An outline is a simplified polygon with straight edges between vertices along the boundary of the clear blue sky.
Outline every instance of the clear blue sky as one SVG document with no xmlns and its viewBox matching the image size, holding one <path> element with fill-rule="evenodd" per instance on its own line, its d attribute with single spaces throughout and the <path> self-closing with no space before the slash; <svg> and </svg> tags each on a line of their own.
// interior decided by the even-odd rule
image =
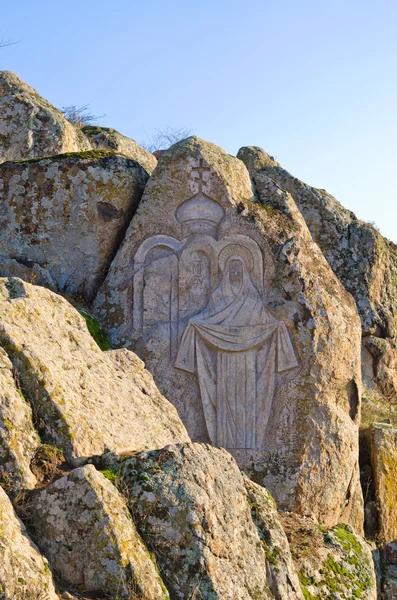
<svg viewBox="0 0 397 600">
<path fill-rule="evenodd" d="M 138 141 L 166 126 L 191 128 L 194 133 L 219 145 L 234 155 L 242 145 L 258 145 L 274 156 L 289 171 L 309 184 L 326 189 L 360 218 L 375 222 L 386 236 L 397 242 L 396 146 L 397 142 L 397 2 L 393 0 L 260 0 L 173 0 L 165 1 L 91 0 L 60 2 L 45 0 L 1 0 L 0 37 L 21 42 L 0 52 L 0 68 L 13 70 L 57 107 L 90 104 L 93 114 L 107 114 L 100 124 L 113 127 Z"/>
</svg>

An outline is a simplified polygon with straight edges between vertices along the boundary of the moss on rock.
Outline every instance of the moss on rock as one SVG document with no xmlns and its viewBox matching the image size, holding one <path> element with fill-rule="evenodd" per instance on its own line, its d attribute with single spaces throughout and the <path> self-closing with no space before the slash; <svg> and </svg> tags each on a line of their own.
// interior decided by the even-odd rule
<svg viewBox="0 0 397 600">
<path fill-rule="evenodd" d="M 88 330 L 95 341 L 100 348 L 104 351 L 111 349 L 111 345 L 108 340 L 106 335 L 101 328 L 99 323 L 95 317 L 91 316 L 87 312 L 80 310 L 80 313 L 84 318 L 86 322 Z"/>
<path fill-rule="evenodd" d="M 350 600 L 358 598 L 376 600 L 376 584 L 374 567 L 370 549 L 364 540 L 348 525 L 341 524 L 331 528 L 320 526 L 309 519 L 290 514 L 282 517 L 298 574 L 300 583 L 305 600 L 333 600 L 336 593 L 339 600 Z"/>
</svg>

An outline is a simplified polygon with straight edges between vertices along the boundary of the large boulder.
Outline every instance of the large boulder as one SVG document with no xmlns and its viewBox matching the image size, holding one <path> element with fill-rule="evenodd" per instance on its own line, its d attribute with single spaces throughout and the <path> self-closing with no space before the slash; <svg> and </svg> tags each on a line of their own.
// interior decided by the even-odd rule
<svg viewBox="0 0 397 600">
<path fill-rule="evenodd" d="M 12 505 L 5 492 L 0 486 L 0 597 L 5 600 L 25 600 L 29 599 L 52 600 L 58 600 L 58 596 L 55 591 L 51 572 L 46 559 L 42 557 L 37 548 L 29 538 L 25 528 L 14 512 Z"/>
<path fill-rule="evenodd" d="M 124 500 L 113 484 L 109 481 L 91 465 L 86 465 L 57 480 L 43 489 L 32 494 L 29 500 L 29 520 L 36 541 L 54 569 L 60 576 L 64 582 L 83 592 L 107 595 L 125 600 L 131 600 L 138 597 L 143 600 L 164 600 L 169 598 L 154 562 L 136 530 Z"/>
<path fill-rule="evenodd" d="M 160 448 L 169 443 L 188 441 L 188 437 L 175 409 L 159 392 L 141 360 L 128 350 L 102 352 L 89 333 L 84 319 L 65 299 L 44 288 L 31 285 L 17 279 L 4 278 L 0 280 L 0 342 L 11 358 L 23 392 L 32 405 L 37 419 L 41 422 L 42 435 L 53 444 L 63 449 L 66 457 L 73 465 L 78 466 L 90 458 L 109 452 L 117 454 L 151 448 Z"/>
<path fill-rule="evenodd" d="M 14 376 L 12 364 L 3 348 L 0 347 L 0 485 L 10 494 L 15 494 L 24 488 L 33 488 L 36 483 L 36 478 L 30 469 L 30 464 L 40 444 L 39 437 L 33 426 L 31 407 L 24 398 L 16 380 Z"/>
<path fill-rule="evenodd" d="M 150 174 L 152 173 L 157 164 L 157 160 L 155 156 L 143 148 L 134 140 L 123 135 L 117 131 L 111 128 L 107 128 L 96 126 L 85 126 L 82 130 L 94 148 L 96 148 L 112 150 L 138 162 Z"/>
<path fill-rule="evenodd" d="M 253 196 L 249 174 L 243 163 L 212 144 L 193 136 L 173 146 L 161 157 L 105 281 L 95 299 L 94 308 L 114 344 L 135 349 L 145 361 L 161 391 L 174 403 L 192 438 L 227 448 L 250 476 L 270 490 L 281 509 L 295 510 L 333 525 L 347 513 L 354 497 L 358 511 L 348 517 L 360 531 L 362 527 L 362 501 L 358 478 L 358 432 L 361 386 L 360 361 L 361 326 L 354 300 L 341 285 L 311 235 L 292 197 L 264 175 L 257 179 L 257 196 Z"/>
<path fill-rule="evenodd" d="M 91 149 L 91 144 L 82 132 L 65 118 L 63 114 L 42 97 L 30 86 L 19 79 L 17 75 L 9 71 L 0 71 L 0 161 L 42 157 L 68 152 L 78 152 Z"/>
<path fill-rule="evenodd" d="M 290 193 L 303 215 L 314 240 L 321 248 L 328 262 L 344 286 L 355 298 L 363 329 L 363 348 L 366 367 L 363 371 L 365 382 L 370 386 L 373 377 L 386 398 L 396 398 L 397 392 L 397 246 L 383 237 L 374 225 L 361 221 L 350 211 L 346 209 L 330 194 L 323 189 L 314 188 L 304 183 L 274 162 L 264 160 L 263 156 L 268 156 L 262 149 L 255 147 L 242 147 L 237 156 L 246 164 L 255 185 L 258 174 L 266 175 L 284 190 Z"/>
<path fill-rule="evenodd" d="M 118 473 L 132 513 L 144 539 L 154 549 L 163 578 L 172 598 L 181 600 L 194 597 L 212 600 L 244 600 L 273 598 L 268 588 L 266 548 L 252 519 L 243 477 L 234 460 L 226 451 L 202 444 L 188 444 L 168 447 L 158 451 L 142 452 L 123 462 Z"/>
<path fill-rule="evenodd" d="M 370 546 L 348 525 L 338 525 L 330 529 L 319 525 L 309 519 L 286 513 L 280 517 L 288 538 L 292 555 L 302 588 L 305 599 L 312 600 L 319 598 L 334 598 L 340 600 L 350 600 L 354 598 L 360 598 L 364 600 L 374 600 L 378 599 L 375 569 Z"/>
<path fill-rule="evenodd" d="M 13 275 L 90 301 L 103 280 L 139 202 L 148 177 L 146 172 L 137 162 L 104 150 L 96 150 L 83 153 L 57 156 L 50 159 L 5 163 L 0 166 L 0 275 L 5 276 Z"/>
</svg>

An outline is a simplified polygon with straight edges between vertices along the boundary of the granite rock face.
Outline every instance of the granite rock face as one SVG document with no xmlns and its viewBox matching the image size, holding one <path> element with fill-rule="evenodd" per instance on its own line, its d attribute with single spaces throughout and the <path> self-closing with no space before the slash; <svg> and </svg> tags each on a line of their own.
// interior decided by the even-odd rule
<svg viewBox="0 0 397 600">
<path fill-rule="evenodd" d="M 288 541 L 280 520 L 274 500 L 266 489 L 254 483 L 245 476 L 244 481 L 253 521 L 257 527 L 260 538 L 265 549 L 267 561 L 267 578 L 269 587 L 276 600 L 303 600 L 303 596 L 292 558 Z"/>
<path fill-rule="evenodd" d="M 139 597 L 143 600 L 160 600 L 169 598 L 151 557 L 136 530 L 128 510 L 124 499 L 109 481 L 90 464 L 73 471 L 45 488 L 34 493 L 30 501 L 30 521 L 36 534 L 36 541 L 54 569 L 62 578 L 64 582 L 83 592 L 101 594 L 128 600 Z"/>
<path fill-rule="evenodd" d="M 0 71 L 0 161 L 27 159 L 53 155 L 68 152 L 79 152 L 91 149 L 91 144 L 81 131 L 69 122 L 63 114 L 42 97 L 31 87 L 19 79 L 17 75 L 9 71 Z"/>
<path fill-rule="evenodd" d="M 51 572 L 47 562 L 40 554 L 37 548 L 28 537 L 24 526 L 15 514 L 11 503 L 3 489 L 0 486 L 0 597 L 6 600 L 25 600 L 29 599 L 36 600 L 58 600 L 58 596 L 55 592 Z"/>
<path fill-rule="evenodd" d="M 372 454 L 371 458 L 373 475 L 374 479 L 379 525 L 379 541 L 383 544 L 389 544 L 397 540 L 397 429 L 388 424 L 380 423 L 373 423 L 371 430 L 372 443 L 371 446 Z M 395 559 L 397 564 L 397 551 Z"/>
<path fill-rule="evenodd" d="M 363 348 L 371 356 L 371 368 L 363 371 L 366 383 L 371 387 L 371 378 L 374 378 L 382 394 L 389 398 L 395 398 L 397 391 L 397 246 L 384 238 L 373 225 L 359 220 L 352 212 L 346 209 L 332 196 L 326 190 L 313 188 L 293 176 L 277 164 L 258 159 L 258 156 L 267 155 L 264 151 L 255 147 L 242 147 L 237 155 L 246 165 L 250 172 L 254 185 L 259 174 L 266 175 L 284 190 L 290 193 L 303 215 L 314 240 L 318 244 L 331 267 L 344 286 L 355 298 L 363 329 Z"/>
<path fill-rule="evenodd" d="M 232 457 L 224 450 L 201 444 L 167 446 L 160 451 L 142 452 L 122 463 L 119 474 L 128 499 L 130 508 L 144 540 L 152 545 L 165 583 L 173 599 L 196 597 L 211 600 L 244 600 L 272 598 L 267 582 L 265 546 L 252 519 L 243 477 Z"/>
<path fill-rule="evenodd" d="M 171 147 L 160 159 L 106 279 L 95 300 L 95 310 L 114 344 L 132 348 L 144 359 L 160 389 L 176 407 L 192 439 L 227 448 L 250 477 L 270 490 L 281 509 L 296 510 L 331 525 L 340 521 L 352 497 L 358 499 L 359 510 L 353 517 L 355 526 L 362 531 L 362 502 L 357 470 L 361 386 L 360 363 L 361 326 L 354 301 L 341 285 L 313 239 L 292 197 L 261 172 L 254 195 L 246 166 L 214 145 L 193 137 Z"/>
<path fill-rule="evenodd" d="M 55 445 L 63 449 L 66 457 L 76 467 L 91 457 L 109 452 L 117 454 L 151 448 L 159 448 L 170 443 L 188 441 L 188 436 L 174 408 L 159 392 L 141 360 L 126 349 L 102 352 L 88 332 L 84 319 L 65 299 L 42 287 L 34 286 L 12 278 L 2 278 L 0 282 L 0 343 L 11 357 L 25 396 L 31 402 L 38 419 L 42 421 L 43 435 Z"/>
<path fill-rule="evenodd" d="M 281 515 L 281 520 L 288 538 L 292 555 L 305 598 L 311 600 L 317 598 L 337 598 L 341 600 L 349 600 L 356 598 L 371 600 L 378 598 L 375 571 L 370 547 L 351 527 L 344 525 L 338 525 L 330 529 L 320 526 L 309 519 L 286 513 Z"/>
<path fill-rule="evenodd" d="M 113 129 L 96 126 L 85 126 L 82 130 L 94 148 L 112 150 L 138 162 L 145 169 L 148 174 L 152 173 L 157 164 L 157 160 L 155 156 L 140 146 L 136 141 L 121 134 L 117 131 Z"/>
<path fill-rule="evenodd" d="M 145 170 L 136 162 L 103 150 L 59 156 L 36 161 L 10 162 L 0 165 L 0 276 L 16 276 L 89 301 L 93 296 L 104 278 L 143 192 L 148 176 Z"/>
<path fill-rule="evenodd" d="M 14 377 L 12 364 L 4 350 L 0 346 L 0 485 L 10 494 L 15 494 L 24 488 L 33 488 L 36 483 L 36 479 L 30 468 L 30 464 L 40 443 L 39 438 L 34 428 L 32 420 L 32 412 L 29 404 L 25 401 Z"/>
</svg>

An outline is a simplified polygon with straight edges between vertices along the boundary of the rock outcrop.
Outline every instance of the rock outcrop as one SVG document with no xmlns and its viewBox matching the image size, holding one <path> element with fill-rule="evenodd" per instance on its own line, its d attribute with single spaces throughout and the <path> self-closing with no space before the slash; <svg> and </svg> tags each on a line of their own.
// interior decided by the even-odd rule
<svg viewBox="0 0 397 600">
<path fill-rule="evenodd" d="M 344 286 L 355 298 L 363 329 L 363 343 L 364 359 L 368 359 L 368 368 L 363 371 L 366 383 L 371 387 L 371 380 L 374 378 L 382 394 L 391 400 L 397 397 L 397 246 L 384 238 L 373 225 L 359 220 L 352 212 L 346 209 L 331 195 L 326 190 L 313 188 L 293 176 L 277 164 L 263 158 L 266 154 L 262 149 L 255 147 L 242 147 L 237 156 L 246 164 L 255 185 L 258 177 L 267 176 L 278 186 L 291 194 L 306 221 L 314 240 L 322 250 L 328 262 Z"/>
<path fill-rule="evenodd" d="M 0 485 L 10 494 L 14 495 L 24 488 L 33 488 L 36 483 L 36 479 L 30 468 L 30 464 L 40 443 L 39 438 L 33 424 L 31 408 L 24 398 L 14 376 L 12 364 L 4 350 L 0 346 Z"/>
<path fill-rule="evenodd" d="M 7 600 L 145 599 L 236 600 L 376 600 L 397 598 L 397 485 L 397 249 L 371 225 L 361 222 L 326 192 L 306 185 L 281 168 L 275 159 L 258 147 L 243 147 L 236 158 L 194 136 L 154 155 L 109 127 L 76 127 L 14 74 L 2 71 L 0 77 L 0 598 Z M 365 494 L 366 535 L 376 540 L 370 547 L 361 536 L 364 511 L 359 469 L 359 430 L 361 481 Z"/>
<path fill-rule="evenodd" d="M 372 457 L 372 469 L 374 480 L 378 513 L 379 527 L 379 539 L 382 544 L 388 544 L 397 540 L 397 430 L 390 425 L 383 423 L 374 423 L 372 426 Z"/>
<path fill-rule="evenodd" d="M 196 597 L 223 600 L 244 600 L 272 598 L 272 594 L 268 590 L 266 548 L 252 519 L 243 477 L 234 460 L 226 451 L 202 444 L 168 446 L 160 451 L 142 452 L 122 463 L 119 473 L 133 515 L 144 539 L 151 544 L 156 555 L 163 578 L 172 598 L 181 599 Z"/>
<path fill-rule="evenodd" d="M 362 503 L 358 479 L 358 434 L 361 386 L 360 367 L 361 326 L 354 301 L 341 285 L 313 239 L 291 196 L 263 175 L 257 181 L 258 198 L 253 197 L 250 177 L 243 163 L 214 145 L 193 137 L 171 147 L 160 159 L 106 279 L 95 300 L 95 310 L 114 344 L 134 348 L 145 361 L 160 389 L 176 407 L 192 439 L 226 447 L 254 480 L 268 488 L 282 509 L 296 510 L 332 525 L 344 517 L 346 504 L 354 497 L 359 508 L 353 524 L 362 531 Z M 226 296 L 233 298 L 231 261 L 235 261 L 241 289 L 227 308 Z M 200 344 L 197 362 L 191 349 Z M 258 347 L 257 367 L 252 363 Z M 238 402 L 232 398 L 238 385 Z M 249 342 L 248 329 L 256 341 Z M 278 347 L 278 364 L 274 363 Z"/>
<path fill-rule="evenodd" d="M 125 136 L 113 129 L 96 126 L 85 126 L 82 130 L 94 148 L 111 150 L 136 161 L 150 174 L 152 173 L 157 164 L 157 160 L 155 156 L 143 148 L 136 142 L 132 139 Z"/>
<path fill-rule="evenodd" d="M 305 599 L 310 600 L 317 598 L 337 598 L 341 600 L 350 600 L 354 598 L 360 598 L 364 600 L 377 600 L 377 587 L 374 566 L 370 546 L 347 525 L 338 525 L 330 529 L 320 526 L 309 519 L 290 514 L 283 514 L 281 519 L 290 544 L 292 555 L 302 588 Z"/>
<path fill-rule="evenodd" d="M 20 80 L 16 74 L 8 71 L 0 71 L 0 162 L 11 160 L 29 159 L 69 152 L 79 152 L 91 149 L 91 144 L 82 132 L 65 118 L 63 114 L 37 93 L 32 87 Z"/>
<path fill-rule="evenodd" d="M 104 278 L 142 195 L 148 176 L 145 170 L 136 162 L 103 149 L 84 153 L 57 156 L 49 159 L 0 164 L 0 204 L 1 208 L 0 225 L 0 276 L 16 276 L 89 301 L 94 295 Z"/>
<path fill-rule="evenodd" d="M 38 544 L 53 568 L 60 576 L 65 583 L 84 593 L 92 593 L 128 600 L 139 598 L 143 600 L 165 600 L 169 598 L 154 563 L 136 530 L 123 498 L 112 484 L 90 464 L 73 471 L 45 488 L 34 493 L 29 500 L 29 519 Z"/>
<path fill-rule="evenodd" d="M 12 359 L 23 392 L 32 405 L 37 418 L 42 424 L 42 435 L 64 451 L 66 458 L 76 467 L 94 456 L 100 456 L 107 452 L 118 454 L 150 448 L 160 448 L 169 443 L 188 441 L 188 436 L 174 408 L 158 391 L 151 376 L 144 368 L 143 362 L 128 350 L 102 352 L 90 335 L 83 317 L 63 298 L 44 288 L 28 284 L 14 278 L 2 278 L 0 282 L 0 343 Z"/>
<path fill-rule="evenodd" d="M 28 537 L 24 526 L 15 514 L 11 503 L 3 489 L 0 486 L 0 597 L 5 600 L 59 600 L 53 584 L 52 575 L 48 563 L 40 554 L 37 548 Z"/>
</svg>

